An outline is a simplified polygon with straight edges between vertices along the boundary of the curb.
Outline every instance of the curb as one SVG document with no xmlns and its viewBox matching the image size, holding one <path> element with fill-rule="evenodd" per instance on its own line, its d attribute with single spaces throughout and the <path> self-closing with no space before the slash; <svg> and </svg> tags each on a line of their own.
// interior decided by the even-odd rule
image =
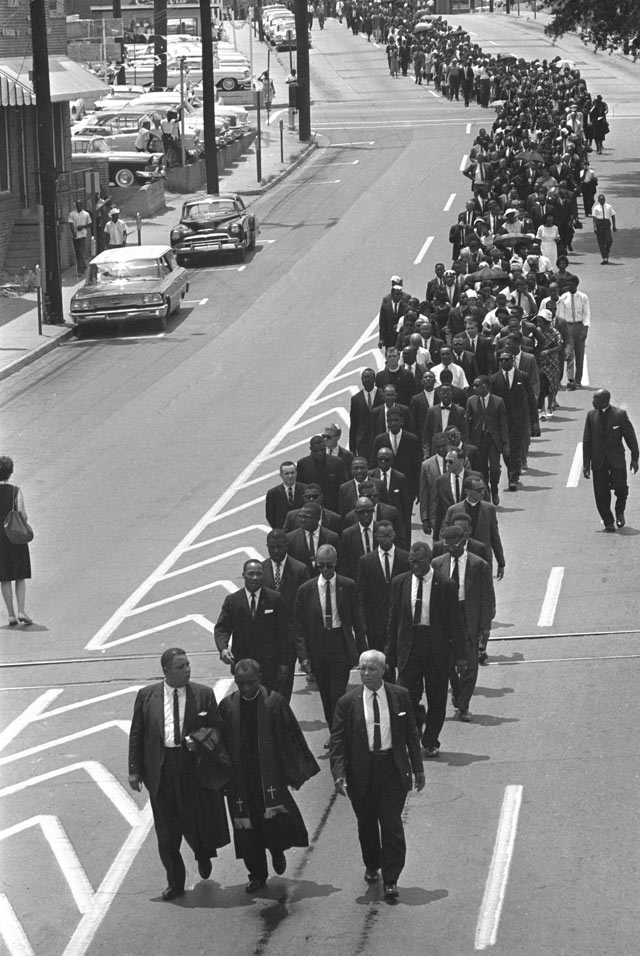
<svg viewBox="0 0 640 956">
<path fill-rule="evenodd" d="M 278 185 L 284 180 L 303 163 L 311 152 L 318 147 L 316 133 L 312 133 L 310 142 L 299 157 L 290 165 L 284 170 L 263 186 L 257 187 L 253 189 L 247 189 L 243 190 L 243 195 L 261 195 L 268 191 L 275 186 Z"/>
<path fill-rule="evenodd" d="M 39 346 L 31 350 L 21 357 L 0 370 L 0 380 L 4 380 L 24 367 L 30 364 L 54 349 L 61 343 L 72 337 L 74 333 L 74 328 L 67 327 L 64 331 L 60 330 L 60 334 L 53 337 L 44 342 Z"/>
</svg>

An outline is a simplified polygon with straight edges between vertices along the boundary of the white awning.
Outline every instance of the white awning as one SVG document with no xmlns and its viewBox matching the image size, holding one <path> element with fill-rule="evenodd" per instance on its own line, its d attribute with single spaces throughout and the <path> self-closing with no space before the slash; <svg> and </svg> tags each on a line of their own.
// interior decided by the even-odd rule
<svg viewBox="0 0 640 956">
<path fill-rule="evenodd" d="M 109 89 L 108 85 L 81 64 L 67 58 L 57 57 L 49 57 L 49 75 L 51 94 L 51 101 L 55 103 L 69 101 L 85 96 L 101 96 Z M 0 60 L 0 106 L 28 106 L 35 105 L 35 95 L 32 75 L 33 71 L 31 58 L 17 58 Z"/>
</svg>

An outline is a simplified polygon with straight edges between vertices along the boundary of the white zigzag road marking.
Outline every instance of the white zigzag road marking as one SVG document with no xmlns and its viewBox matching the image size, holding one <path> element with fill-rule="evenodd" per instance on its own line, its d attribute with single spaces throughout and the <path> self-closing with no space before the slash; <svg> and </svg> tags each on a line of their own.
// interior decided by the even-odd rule
<svg viewBox="0 0 640 956">
<path fill-rule="evenodd" d="M 128 736 L 129 733 L 131 721 L 127 720 L 112 720 L 77 732 L 28 748 L 16 754 L 4 756 L 0 760 L 0 766 L 2 766 L 66 743 L 75 740 L 89 736 L 105 730 L 115 727 L 121 730 Z"/>
<path fill-rule="evenodd" d="M 34 952 L 19 920 L 8 899 L 4 894 L 0 894 L 0 934 L 12 956 L 35 956 Z"/>
<path fill-rule="evenodd" d="M 357 393 L 359 387 L 352 385 L 343 388 L 319 399 L 314 402 L 314 405 L 320 404 L 321 402 L 333 400 L 342 394 L 347 393 L 350 397 Z M 344 408 L 339 411 L 345 412 Z"/>
<path fill-rule="evenodd" d="M 234 530 L 230 532 L 202 541 L 190 546 L 186 551 L 192 551 L 199 548 L 246 533 L 253 530 L 263 531 L 267 535 L 271 529 L 267 524 L 255 524 L 243 528 Z M 260 497 L 256 502 L 264 503 L 264 498 Z"/>
<path fill-rule="evenodd" d="M 129 613 L 130 617 L 173 602 L 181 600 L 192 595 L 219 587 L 226 589 L 228 593 L 234 593 L 238 588 L 238 584 L 228 580 L 217 580 L 207 584 L 191 589 L 169 597 L 134 608 Z M 119 639 L 106 646 L 111 646 L 131 640 L 128 636 L 126 639 Z M 257 552 L 254 553 L 258 555 L 257 560 L 263 560 Z"/>
<path fill-rule="evenodd" d="M 33 702 L 0 733 L 0 752 L 29 724 L 42 715 L 46 708 L 49 702 L 53 700 L 62 693 L 62 689 L 49 689 Z"/>
<path fill-rule="evenodd" d="M 213 524 L 214 522 L 223 520 L 231 516 L 257 504 L 264 506 L 264 496 L 260 496 L 260 497 L 216 515 L 211 518 L 209 523 Z M 196 547 L 199 545 L 193 545 L 190 547 Z M 277 474 L 276 472 L 271 474 Z"/>
<path fill-rule="evenodd" d="M 200 626 L 213 635 L 214 625 L 204 615 L 198 614 L 189 614 L 173 620 L 126 636 L 113 643 L 123 643 L 131 641 L 175 627 L 188 622 L 192 622 Z M 227 586 L 230 593 L 237 588 L 228 580 L 227 582 L 217 582 L 218 585 Z"/>
</svg>

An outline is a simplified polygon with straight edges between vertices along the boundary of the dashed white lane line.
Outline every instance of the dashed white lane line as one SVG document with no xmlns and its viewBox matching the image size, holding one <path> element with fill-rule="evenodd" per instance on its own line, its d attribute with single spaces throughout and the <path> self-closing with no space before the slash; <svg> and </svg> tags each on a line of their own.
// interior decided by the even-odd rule
<svg viewBox="0 0 640 956">
<path fill-rule="evenodd" d="M 548 627 L 552 625 L 554 620 L 557 605 L 560 594 L 564 573 L 564 567 L 553 567 L 550 572 L 546 590 L 539 618 L 537 623 L 539 627 Z"/>
<path fill-rule="evenodd" d="M 457 193 L 451 193 L 443 209 L 444 212 L 448 212 L 451 208 L 455 200 Z"/>
<path fill-rule="evenodd" d="M 583 363 L 582 386 L 588 387 L 590 384 L 588 369 L 588 361 L 587 356 L 585 353 Z"/>
<path fill-rule="evenodd" d="M 466 126 L 466 134 L 468 135 L 471 133 L 472 125 L 471 123 L 467 123 Z"/>
<path fill-rule="evenodd" d="M 462 172 L 466 169 L 468 161 L 468 156 L 466 153 L 463 157 L 459 167 L 459 171 Z"/>
<path fill-rule="evenodd" d="M 582 442 L 579 442 L 576 447 L 571 467 L 566 485 L 567 488 L 574 488 L 578 486 L 580 477 L 582 472 L 582 467 L 583 449 Z"/>
<path fill-rule="evenodd" d="M 419 265 L 422 261 L 434 239 L 434 236 L 429 236 L 426 240 L 416 258 L 414 261 L 414 265 Z"/>
<path fill-rule="evenodd" d="M 435 98 L 441 98 L 439 94 L 434 91 L 429 89 L 427 92 L 428 92 Z"/>
<path fill-rule="evenodd" d="M 200 300 L 198 304 L 201 306 L 205 305 L 209 302 L 208 297 L 204 297 L 204 298 Z"/>
<path fill-rule="evenodd" d="M 481 951 L 494 945 L 496 941 L 514 847 L 523 789 L 522 785 L 508 785 L 505 790 L 494 848 L 475 934 L 475 951 Z"/>
</svg>

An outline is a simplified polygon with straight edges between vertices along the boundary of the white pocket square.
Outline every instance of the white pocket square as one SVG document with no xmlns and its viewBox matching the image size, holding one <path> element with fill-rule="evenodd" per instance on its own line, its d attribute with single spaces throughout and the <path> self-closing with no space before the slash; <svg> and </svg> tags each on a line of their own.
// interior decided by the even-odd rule
<svg viewBox="0 0 640 956">
<path fill-rule="evenodd" d="M 403 717 L 406 716 L 406 712 L 400 712 L 396 715 L 399 717 Z"/>
<path fill-rule="evenodd" d="M 616 430 L 620 428 L 620 426 L 613 426 L 613 429 Z"/>
<path fill-rule="evenodd" d="M 208 713 L 206 710 L 198 713 L 198 717 L 206 717 Z"/>
<path fill-rule="evenodd" d="M 265 609 L 264 613 L 266 614 L 264 615 L 274 613 L 273 609 Z"/>
</svg>

